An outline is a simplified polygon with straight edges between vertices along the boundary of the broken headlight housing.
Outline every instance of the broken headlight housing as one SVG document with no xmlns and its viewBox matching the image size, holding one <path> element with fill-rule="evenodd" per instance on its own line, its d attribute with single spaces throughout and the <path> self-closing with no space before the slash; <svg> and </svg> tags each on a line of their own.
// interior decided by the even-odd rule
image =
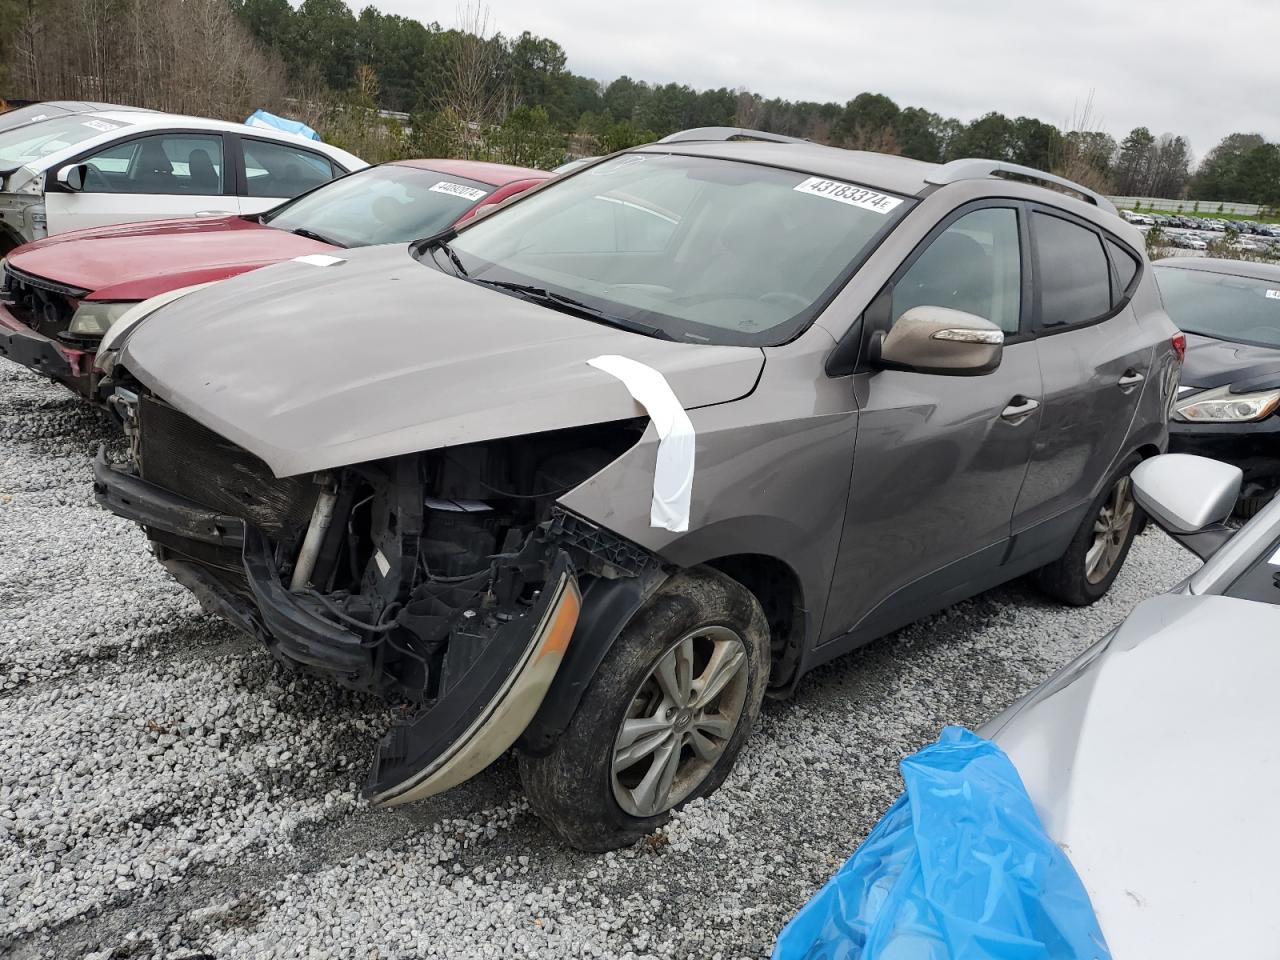
<svg viewBox="0 0 1280 960">
<path fill-rule="evenodd" d="M 133 306 L 135 302 L 116 302 L 82 301 L 72 318 L 67 332 L 68 336 L 75 338 L 94 338 L 103 336 L 118 319 Z"/>
<path fill-rule="evenodd" d="M 1225 423 L 1258 421 L 1272 414 L 1280 404 L 1280 390 L 1233 394 L 1227 386 L 1197 394 L 1177 404 L 1176 411 L 1181 419 L 1191 422 Z"/>
</svg>

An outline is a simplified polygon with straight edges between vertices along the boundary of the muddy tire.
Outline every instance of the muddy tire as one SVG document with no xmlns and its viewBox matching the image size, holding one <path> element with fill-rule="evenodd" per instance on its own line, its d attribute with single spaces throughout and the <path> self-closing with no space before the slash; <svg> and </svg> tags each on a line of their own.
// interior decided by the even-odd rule
<svg viewBox="0 0 1280 960">
<path fill-rule="evenodd" d="M 567 843 L 584 851 L 600 852 L 631 844 L 667 822 L 672 810 L 714 791 L 724 780 L 757 719 L 770 672 L 769 631 L 760 603 L 741 584 L 716 571 L 700 568 L 672 576 L 627 625 L 597 671 L 567 728 L 547 756 L 519 756 L 520 774 L 532 807 Z"/>
<path fill-rule="evenodd" d="M 1142 459 L 1135 454 L 1123 463 L 1091 505 L 1064 555 L 1059 560 L 1036 571 L 1032 576 L 1038 587 L 1049 596 L 1067 605 L 1084 606 L 1092 604 L 1106 594 L 1123 565 L 1134 538 L 1144 522 L 1144 514 L 1133 499 L 1129 475 Z"/>
</svg>

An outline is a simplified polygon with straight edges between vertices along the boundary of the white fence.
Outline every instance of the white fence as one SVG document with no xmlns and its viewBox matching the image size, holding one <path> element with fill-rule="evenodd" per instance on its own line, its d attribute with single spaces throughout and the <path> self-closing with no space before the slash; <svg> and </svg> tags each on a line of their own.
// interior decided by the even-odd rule
<svg viewBox="0 0 1280 960">
<path fill-rule="evenodd" d="M 1264 209 L 1257 204 L 1212 201 L 1204 200 L 1176 200 L 1172 198 L 1132 197 L 1107 197 L 1120 209 L 1149 209 L 1199 215 L 1235 214 L 1239 215 L 1256 216 Z"/>
</svg>

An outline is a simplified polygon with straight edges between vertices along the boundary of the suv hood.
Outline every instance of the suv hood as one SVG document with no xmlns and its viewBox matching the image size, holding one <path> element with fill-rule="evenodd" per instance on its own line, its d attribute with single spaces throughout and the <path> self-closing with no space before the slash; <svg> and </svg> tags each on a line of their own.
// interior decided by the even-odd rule
<svg viewBox="0 0 1280 960">
<path fill-rule="evenodd" d="M 120 360 L 145 385 L 181 411 L 261 458 L 280 477 L 441 447 L 635 417 L 645 413 L 620 381 L 586 363 L 599 355 L 620 354 L 662 371 L 686 410 L 736 399 L 751 393 L 765 362 L 761 349 L 663 341 L 552 310 L 442 273 L 413 259 L 404 245 L 342 251 L 343 259 L 328 267 L 290 261 L 210 286 L 159 309 L 127 334 Z"/>
<path fill-rule="evenodd" d="M 177 288 L 222 279 L 285 259 L 316 253 L 334 253 L 338 248 L 235 216 L 146 222 L 96 228 L 62 234 L 27 245 L 8 257 L 16 269 L 89 292 L 90 300 L 143 300 Z"/>
<path fill-rule="evenodd" d="M 984 730 L 1013 759 L 1049 834 L 1067 851 L 1088 891 L 1114 957 L 1261 956 L 1280 939 L 1280 919 L 1273 907 L 1280 894 L 1280 833 L 1274 827 L 1274 798 L 1280 786 L 1280 759 L 1274 733 L 1280 714 L 1273 683 L 1280 672 L 1280 606 L 1217 596 L 1164 595 L 1141 603 L 1117 631 Z"/>
</svg>

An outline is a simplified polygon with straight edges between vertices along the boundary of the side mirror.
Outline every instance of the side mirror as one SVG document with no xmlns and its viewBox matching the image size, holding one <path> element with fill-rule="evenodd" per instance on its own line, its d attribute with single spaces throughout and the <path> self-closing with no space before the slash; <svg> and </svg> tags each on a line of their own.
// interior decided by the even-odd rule
<svg viewBox="0 0 1280 960">
<path fill-rule="evenodd" d="M 56 181 L 75 193 L 83 190 L 88 170 L 87 165 L 82 163 L 67 165 L 58 170 L 56 176 Z"/>
<path fill-rule="evenodd" d="M 1203 559 L 1207 559 L 1236 532 L 1224 524 L 1234 508 L 1241 489 L 1243 474 L 1239 467 L 1208 458 L 1185 454 L 1164 454 L 1145 461 L 1134 468 L 1131 479 L 1135 500 L 1157 524 Z"/>
<path fill-rule="evenodd" d="M 887 333 L 872 346 L 872 362 L 882 367 L 925 373 L 951 375 L 981 375 L 994 371 L 1001 363 L 1004 334 L 995 324 L 979 316 L 944 307 L 920 306 L 908 310 L 900 316 Z"/>
</svg>

